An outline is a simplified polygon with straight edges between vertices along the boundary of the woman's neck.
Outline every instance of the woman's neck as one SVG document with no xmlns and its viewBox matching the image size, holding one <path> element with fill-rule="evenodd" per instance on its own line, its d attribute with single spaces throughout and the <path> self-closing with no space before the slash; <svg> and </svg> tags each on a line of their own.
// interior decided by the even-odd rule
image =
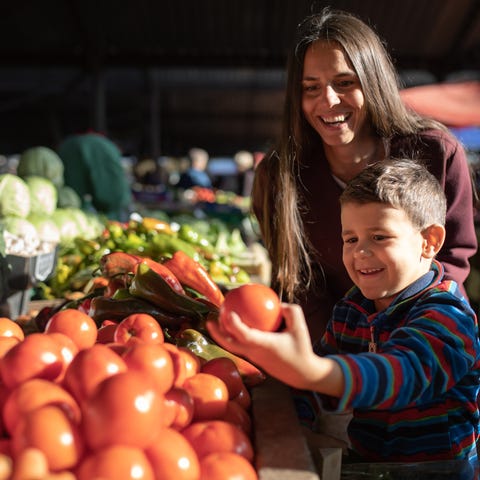
<svg viewBox="0 0 480 480">
<path fill-rule="evenodd" d="M 374 137 L 360 144 L 351 145 L 335 146 L 324 145 L 325 154 L 332 174 L 336 177 L 344 182 L 348 182 L 363 170 L 367 166 L 380 160 L 384 155 L 384 150 L 382 140 Z"/>
</svg>

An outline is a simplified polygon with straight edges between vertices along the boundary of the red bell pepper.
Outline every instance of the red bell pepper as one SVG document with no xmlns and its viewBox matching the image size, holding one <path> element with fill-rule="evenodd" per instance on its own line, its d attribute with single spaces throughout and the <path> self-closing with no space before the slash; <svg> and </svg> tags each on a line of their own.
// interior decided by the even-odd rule
<svg viewBox="0 0 480 480">
<path fill-rule="evenodd" d="M 181 284 L 193 289 L 199 293 L 216 306 L 220 307 L 224 300 L 224 296 L 218 285 L 214 281 L 204 267 L 198 262 L 182 251 L 178 249 L 171 258 L 162 263 L 174 274 Z"/>
<path fill-rule="evenodd" d="M 131 274 L 135 274 L 140 263 L 145 263 L 158 274 L 162 276 L 167 283 L 178 293 L 185 294 L 184 288 L 181 283 L 171 271 L 166 266 L 147 257 L 143 257 L 123 252 L 112 252 L 103 256 L 100 261 L 100 266 L 103 276 L 110 279 L 119 275 Z"/>
</svg>

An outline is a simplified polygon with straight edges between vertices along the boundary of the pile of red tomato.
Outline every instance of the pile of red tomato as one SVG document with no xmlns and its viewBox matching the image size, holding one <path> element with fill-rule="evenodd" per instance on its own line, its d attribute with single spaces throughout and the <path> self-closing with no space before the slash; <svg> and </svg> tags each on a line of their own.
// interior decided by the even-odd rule
<svg viewBox="0 0 480 480">
<path fill-rule="evenodd" d="M 117 324 L 107 323 L 99 329 L 89 315 L 78 310 L 68 309 L 57 312 L 49 321 L 44 332 L 26 335 L 17 323 L 7 318 L 0 318 L 0 480 L 111 480 L 256 480 L 258 476 L 253 466 L 252 426 L 249 411 L 251 397 L 234 362 L 228 358 L 218 358 L 205 362 L 186 349 L 165 342 L 162 329 L 153 318 L 145 314 L 132 314 Z"/>
</svg>

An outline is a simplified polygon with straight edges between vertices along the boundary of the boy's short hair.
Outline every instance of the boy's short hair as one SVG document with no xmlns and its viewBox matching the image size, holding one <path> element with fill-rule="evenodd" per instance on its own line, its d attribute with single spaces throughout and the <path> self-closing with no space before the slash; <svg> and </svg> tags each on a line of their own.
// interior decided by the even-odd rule
<svg viewBox="0 0 480 480">
<path fill-rule="evenodd" d="M 446 207 L 446 199 L 444 191 L 438 181 L 418 160 L 390 159 L 378 162 L 367 167 L 361 173 L 348 183 L 340 198 L 341 205 L 352 202 L 361 204 L 373 202 L 387 204 L 406 212 L 413 225 L 421 229 L 433 224 L 445 225 Z"/>
</svg>

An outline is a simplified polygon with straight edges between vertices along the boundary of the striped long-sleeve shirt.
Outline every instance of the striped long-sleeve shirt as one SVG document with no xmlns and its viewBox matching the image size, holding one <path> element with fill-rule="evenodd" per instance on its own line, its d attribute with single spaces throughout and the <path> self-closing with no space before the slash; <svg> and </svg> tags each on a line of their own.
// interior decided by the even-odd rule
<svg viewBox="0 0 480 480">
<path fill-rule="evenodd" d="M 341 366 L 345 379 L 345 391 L 340 399 L 324 397 L 324 404 L 333 410 L 353 409 L 353 417 L 348 430 L 353 449 L 365 459 L 371 461 L 419 461 L 476 458 L 476 442 L 479 432 L 479 415 L 477 397 L 479 391 L 480 349 L 476 316 L 468 304 L 461 296 L 454 281 L 442 281 L 443 267 L 437 262 L 433 262 L 431 271 L 402 292 L 385 311 L 376 312 L 372 301 L 362 296 L 358 288 L 354 287 L 335 307 L 332 319 L 317 351 L 337 361 Z"/>
</svg>

